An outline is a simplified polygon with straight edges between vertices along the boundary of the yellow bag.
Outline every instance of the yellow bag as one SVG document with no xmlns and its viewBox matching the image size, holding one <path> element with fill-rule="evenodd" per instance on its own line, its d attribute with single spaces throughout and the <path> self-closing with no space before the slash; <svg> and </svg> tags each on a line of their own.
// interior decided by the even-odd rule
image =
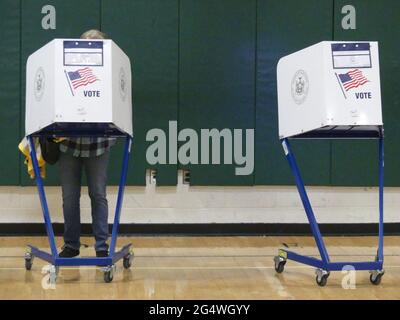
<svg viewBox="0 0 400 320">
<path fill-rule="evenodd" d="M 18 147 L 25 157 L 24 163 L 27 167 L 27 170 L 29 175 L 31 179 L 35 178 L 35 174 L 34 172 L 33 165 L 30 153 L 29 141 L 25 136 L 19 144 Z M 39 141 L 38 143 L 38 138 L 33 138 L 34 143 L 36 151 L 38 163 L 40 170 L 40 174 L 42 178 L 45 178 L 46 176 L 45 162 L 42 156 Z"/>
</svg>

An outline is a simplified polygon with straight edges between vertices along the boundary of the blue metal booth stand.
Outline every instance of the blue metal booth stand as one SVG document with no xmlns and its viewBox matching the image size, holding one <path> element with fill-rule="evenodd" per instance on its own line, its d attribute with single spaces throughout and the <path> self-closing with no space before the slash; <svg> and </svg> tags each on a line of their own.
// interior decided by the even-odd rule
<svg viewBox="0 0 400 320">
<path fill-rule="evenodd" d="M 372 130 L 359 130 L 356 126 L 345 130 L 338 130 L 334 127 L 330 130 L 306 133 L 298 136 L 291 137 L 291 139 L 301 138 L 302 139 L 323 139 L 327 138 L 342 139 L 378 139 L 379 149 L 379 217 L 378 246 L 375 261 L 361 262 L 331 262 L 309 199 L 298 167 L 291 147 L 288 138 L 281 139 L 281 142 L 288 162 L 295 180 L 296 185 L 316 243 L 321 259 L 308 256 L 304 256 L 281 248 L 278 255 L 274 257 L 275 269 L 277 273 L 282 273 L 288 259 L 317 268 L 316 271 L 316 281 L 319 286 L 325 286 L 331 271 L 352 270 L 366 270 L 370 271 L 370 280 L 372 284 L 379 285 L 384 272 L 383 267 L 384 254 L 383 256 L 383 238 L 384 234 L 383 227 L 383 200 L 384 178 L 384 145 L 383 126 L 376 127 Z"/>
<path fill-rule="evenodd" d="M 107 284 L 112 281 L 116 268 L 115 264 L 123 258 L 123 265 L 125 269 L 130 268 L 133 260 L 133 252 L 130 244 L 123 247 L 120 251 L 116 251 L 116 245 L 125 185 L 127 176 L 128 163 L 132 141 L 132 137 L 128 134 L 120 131 L 113 126 L 112 127 L 107 124 L 88 124 L 83 125 L 71 124 L 62 125 L 58 124 L 47 130 L 45 129 L 28 137 L 32 161 L 40 200 L 47 234 L 49 242 L 51 253 L 48 253 L 30 245 L 25 255 L 25 266 L 27 270 L 31 270 L 34 258 L 36 257 L 45 261 L 51 264 L 49 271 L 49 279 L 50 283 L 55 283 L 59 272 L 59 267 L 66 266 L 101 266 L 104 273 L 104 280 Z M 40 136 L 65 137 L 81 136 L 116 137 L 125 138 L 124 152 L 117 201 L 115 210 L 115 214 L 108 257 L 95 257 L 63 258 L 59 257 L 47 202 L 43 182 L 40 173 L 33 138 Z"/>
</svg>

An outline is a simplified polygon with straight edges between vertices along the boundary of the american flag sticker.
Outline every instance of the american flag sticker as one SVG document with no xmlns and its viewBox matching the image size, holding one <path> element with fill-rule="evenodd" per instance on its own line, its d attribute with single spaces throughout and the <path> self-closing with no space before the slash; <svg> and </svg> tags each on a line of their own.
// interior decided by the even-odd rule
<svg viewBox="0 0 400 320">
<path fill-rule="evenodd" d="M 370 81 L 363 75 L 363 74 L 361 70 L 357 69 L 355 69 L 343 74 L 337 74 L 344 89 L 347 91 L 351 89 L 356 88 L 365 84 Z"/>
<path fill-rule="evenodd" d="M 66 76 L 71 90 L 72 95 L 74 95 L 74 90 L 78 89 L 79 87 L 86 86 L 100 80 L 94 75 L 94 74 L 91 68 L 87 67 L 73 71 L 68 71 L 70 72 L 65 71 Z"/>
</svg>

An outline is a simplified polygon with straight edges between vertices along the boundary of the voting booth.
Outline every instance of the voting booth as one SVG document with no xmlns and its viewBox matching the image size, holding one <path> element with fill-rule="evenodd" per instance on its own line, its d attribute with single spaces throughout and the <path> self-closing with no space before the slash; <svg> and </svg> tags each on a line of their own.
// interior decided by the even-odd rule
<svg viewBox="0 0 400 320">
<path fill-rule="evenodd" d="M 121 258 L 125 268 L 130 268 L 133 257 L 133 253 L 129 244 L 116 253 L 116 243 L 132 139 L 132 100 L 131 65 L 128 57 L 112 40 L 94 39 L 87 40 L 79 39 L 54 39 L 28 57 L 26 71 L 26 108 L 25 129 L 30 145 L 31 155 L 47 233 L 51 250 L 51 255 L 30 245 L 25 257 L 25 266 L 29 271 L 32 266 L 33 258 L 38 257 L 50 263 L 50 281 L 56 282 L 59 266 L 103 266 L 105 282 L 112 282 L 116 263 Z M 111 240 L 109 257 L 101 258 L 90 257 L 76 258 L 60 258 L 57 251 L 43 184 L 39 171 L 34 138 L 39 136 L 54 137 L 121 137 L 125 139 L 125 148 Z"/>
<path fill-rule="evenodd" d="M 278 106 L 279 120 L 279 138 L 317 136 L 335 137 L 345 133 L 359 135 L 361 130 L 363 133 L 371 131 L 379 132 L 379 128 L 382 124 L 382 116 L 379 67 L 378 42 L 334 42 L 324 41 L 284 57 L 280 59 L 277 68 Z"/>
<path fill-rule="evenodd" d="M 28 57 L 26 73 L 26 135 L 30 135 L 40 132 L 54 133 L 74 129 L 76 133 L 86 132 L 110 134 L 126 133 L 132 136 L 132 107 L 131 84 L 131 67 L 129 57 L 111 40 L 92 40 L 54 39 Z"/>
<path fill-rule="evenodd" d="M 297 254 L 287 250 L 280 250 L 279 255 L 275 257 L 275 268 L 278 273 L 283 272 L 285 264 L 288 259 L 316 267 L 316 282 L 321 286 L 325 285 L 331 271 L 340 271 L 345 267 L 350 265 L 357 270 L 370 270 L 370 279 L 373 284 L 379 284 L 383 273 L 383 129 L 380 82 L 378 42 L 364 41 L 324 41 L 281 58 L 277 66 L 278 113 L 279 119 L 279 137 L 291 169 L 314 237 L 320 254 L 321 259 Z M 298 167 L 289 140 L 292 139 L 378 139 L 379 150 L 379 240 L 376 258 L 374 262 L 331 262 L 322 237 Z"/>
</svg>

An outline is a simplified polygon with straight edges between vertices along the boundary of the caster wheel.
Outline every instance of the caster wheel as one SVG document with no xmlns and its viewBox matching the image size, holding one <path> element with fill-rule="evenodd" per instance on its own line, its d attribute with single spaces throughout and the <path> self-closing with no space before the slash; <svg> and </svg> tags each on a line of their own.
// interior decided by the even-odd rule
<svg viewBox="0 0 400 320">
<path fill-rule="evenodd" d="M 105 268 L 104 273 L 104 281 L 105 283 L 109 283 L 113 281 L 114 272 L 115 266 L 113 265 L 114 266 L 107 267 Z"/>
<path fill-rule="evenodd" d="M 319 286 L 324 287 L 327 283 L 328 276 L 326 275 L 325 275 L 321 277 L 316 276 L 316 281 Z"/>
<path fill-rule="evenodd" d="M 30 270 L 32 269 L 33 261 L 33 257 L 29 258 L 25 258 L 25 269 L 29 271 Z"/>
<path fill-rule="evenodd" d="M 55 274 L 50 274 L 49 278 L 48 279 L 48 283 L 51 285 L 55 285 L 57 280 L 57 275 Z"/>
<path fill-rule="evenodd" d="M 278 273 L 282 273 L 284 271 L 285 263 L 286 265 L 286 260 L 281 261 L 277 262 L 275 264 L 275 271 Z"/>
<path fill-rule="evenodd" d="M 49 274 L 48 283 L 51 285 L 55 285 L 57 280 L 59 271 L 59 267 L 57 266 L 52 265 L 49 270 Z"/>
<path fill-rule="evenodd" d="M 274 257 L 275 271 L 278 273 L 282 273 L 284 270 L 285 265 L 287 260 L 286 259 L 286 258 L 281 256 L 281 254 L 279 255 Z"/>
<path fill-rule="evenodd" d="M 129 254 L 123 258 L 123 265 L 124 269 L 129 269 L 132 265 L 132 263 L 134 255 L 135 254 L 131 253 Z"/>
<path fill-rule="evenodd" d="M 106 271 L 104 274 L 104 281 L 105 283 L 109 283 L 113 281 L 113 273 L 110 271 Z"/>
<path fill-rule="evenodd" d="M 30 270 L 31 270 L 33 264 L 33 260 L 34 258 L 32 254 L 28 252 L 25 255 L 25 269 L 29 271 Z"/>
<path fill-rule="evenodd" d="M 379 285 L 381 282 L 382 277 L 384 273 L 382 272 L 372 272 L 370 275 L 370 282 L 374 285 Z"/>
<path fill-rule="evenodd" d="M 29 271 L 32 269 L 32 264 L 33 266 L 32 259 L 25 259 L 25 269 Z"/>
<path fill-rule="evenodd" d="M 327 283 L 328 278 L 330 274 L 328 271 L 320 269 L 317 269 L 316 272 L 316 282 L 319 286 L 324 287 Z"/>
</svg>

